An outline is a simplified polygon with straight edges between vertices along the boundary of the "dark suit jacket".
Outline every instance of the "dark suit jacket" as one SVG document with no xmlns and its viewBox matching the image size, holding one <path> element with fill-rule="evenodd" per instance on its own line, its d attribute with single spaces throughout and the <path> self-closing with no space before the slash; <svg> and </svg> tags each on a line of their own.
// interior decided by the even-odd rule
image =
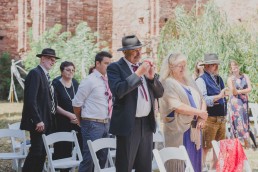
<svg viewBox="0 0 258 172">
<path fill-rule="evenodd" d="M 113 106 L 113 111 L 110 126 L 110 133 L 121 136 L 125 136 L 129 135 L 132 130 L 134 126 L 136 111 L 137 107 L 138 91 L 138 87 L 141 83 L 141 78 L 134 73 L 132 73 L 129 67 L 122 57 L 120 60 L 109 65 L 107 69 L 107 72 L 109 84 L 114 99 Z M 157 77 L 154 77 L 154 80 L 148 80 L 146 77 L 147 84 L 152 106 L 151 111 L 148 117 L 150 121 L 150 126 L 154 133 L 156 128 L 154 110 L 154 102 L 155 98 L 160 98 L 163 94 L 164 90 L 162 86 Z"/>
<path fill-rule="evenodd" d="M 20 127 L 22 130 L 35 131 L 36 124 L 40 122 L 44 122 L 46 130 L 53 128 L 54 121 L 53 116 L 55 116 L 51 114 L 51 108 L 52 106 L 51 101 L 51 97 L 48 82 L 45 74 L 43 70 L 40 66 L 37 66 L 37 67 L 31 70 L 26 77 L 25 81 L 24 98 L 24 102 L 22 114 L 21 125 Z M 56 99 L 55 97 L 55 101 L 56 103 Z"/>
</svg>

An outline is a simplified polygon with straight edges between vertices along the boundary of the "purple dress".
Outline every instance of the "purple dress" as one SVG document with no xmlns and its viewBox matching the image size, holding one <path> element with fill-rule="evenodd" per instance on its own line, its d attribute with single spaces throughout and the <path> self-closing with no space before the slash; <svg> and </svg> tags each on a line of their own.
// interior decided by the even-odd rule
<svg viewBox="0 0 258 172">
<path fill-rule="evenodd" d="M 249 121 L 247 111 L 248 113 L 248 96 L 245 94 L 239 94 L 235 96 L 234 95 L 230 96 L 230 99 L 228 109 L 228 113 L 230 118 L 231 130 L 232 133 L 235 138 L 240 138 L 240 140 L 246 139 L 249 138 Z M 247 89 L 247 82 L 244 76 L 241 76 L 241 77 L 235 80 L 235 85 L 237 90 Z"/>
<path fill-rule="evenodd" d="M 201 172 L 202 170 L 202 144 L 201 147 L 198 151 L 196 148 L 195 144 L 191 141 L 190 136 L 190 128 L 184 133 L 183 138 L 183 145 L 185 146 L 190 159 L 194 170 L 196 172 Z M 192 96 L 191 91 L 183 87 L 188 97 L 190 103 L 193 108 L 196 108 L 196 105 Z M 201 137 L 200 140 L 202 139 Z"/>
</svg>

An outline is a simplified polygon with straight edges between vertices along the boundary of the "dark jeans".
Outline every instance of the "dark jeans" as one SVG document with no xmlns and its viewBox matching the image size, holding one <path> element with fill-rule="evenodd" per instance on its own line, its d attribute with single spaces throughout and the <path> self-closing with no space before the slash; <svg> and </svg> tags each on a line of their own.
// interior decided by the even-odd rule
<svg viewBox="0 0 258 172">
<path fill-rule="evenodd" d="M 83 161 L 80 163 L 79 170 L 78 172 L 92 172 L 93 170 L 93 162 L 89 149 L 87 142 L 87 140 L 91 140 L 93 141 L 97 139 L 104 138 L 108 137 L 109 123 L 104 124 L 104 123 L 95 122 L 86 120 L 82 120 L 81 123 L 81 130 L 83 141 L 83 148 L 82 152 L 83 156 Z M 102 149 L 97 152 L 97 156 L 99 160 L 100 167 L 103 169 L 107 160 L 107 156 L 108 150 L 106 149 Z"/>
<path fill-rule="evenodd" d="M 42 172 L 44 164 L 46 157 L 46 153 L 42 137 L 42 133 L 39 133 L 35 131 L 30 131 L 31 146 L 28 154 L 24 163 L 24 165 L 22 169 L 22 172 Z"/>
</svg>

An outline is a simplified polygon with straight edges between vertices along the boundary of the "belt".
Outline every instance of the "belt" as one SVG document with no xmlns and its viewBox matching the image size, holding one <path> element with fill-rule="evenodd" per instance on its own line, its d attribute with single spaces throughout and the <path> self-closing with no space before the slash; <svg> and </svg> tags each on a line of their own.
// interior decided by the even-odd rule
<svg viewBox="0 0 258 172">
<path fill-rule="evenodd" d="M 207 118 L 211 118 L 216 119 L 217 122 L 226 122 L 226 116 L 210 116 Z"/>
<path fill-rule="evenodd" d="M 108 118 L 104 119 L 100 119 L 90 118 L 83 117 L 80 119 L 85 120 L 96 122 L 103 123 L 108 123 L 109 121 L 109 119 Z"/>
</svg>

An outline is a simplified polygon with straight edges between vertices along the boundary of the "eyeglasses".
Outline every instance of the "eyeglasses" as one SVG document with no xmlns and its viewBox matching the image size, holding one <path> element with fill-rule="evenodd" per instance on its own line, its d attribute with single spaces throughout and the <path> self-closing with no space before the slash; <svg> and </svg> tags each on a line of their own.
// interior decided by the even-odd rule
<svg viewBox="0 0 258 172">
<path fill-rule="evenodd" d="M 186 67 L 186 65 L 175 65 L 177 66 L 173 66 L 176 67 L 181 68 L 181 69 Z"/>
<path fill-rule="evenodd" d="M 64 69 L 65 71 L 70 72 L 75 72 L 75 70 L 73 69 Z"/>
</svg>

